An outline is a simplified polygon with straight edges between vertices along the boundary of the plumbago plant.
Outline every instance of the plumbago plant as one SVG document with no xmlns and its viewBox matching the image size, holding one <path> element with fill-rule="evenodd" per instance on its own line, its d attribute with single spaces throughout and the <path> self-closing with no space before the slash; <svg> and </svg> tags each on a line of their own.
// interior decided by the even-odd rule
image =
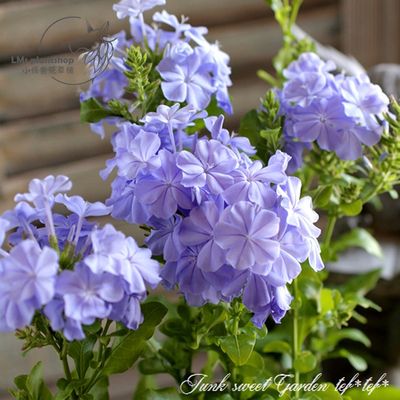
<svg viewBox="0 0 400 400">
<path fill-rule="evenodd" d="M 336 261 L 338 253 L 356 245 L 381 257 L 379 245 L 368 231 L 358 228 L 332 239 L 337 218 L 359 214 L 366 202 L 387 191 L 395 197 L 400 171 L 400 107 L 393 101 L 396 115 L 388 113 L 388 98 L 364 76 L 333 75 L 334 63 L 321 61 L 309 40 L 297 41 L 291 30 L 302 1 L 267 1 L 282 27 L 285 44 L 274 61 L 277 77 L 260 72 L 272 85 L 259 109 L 250 111 L 242 120 L 239 137 L 223 128 L 224 113 L 231 114 L 229 56 L 205 38 L 208 29 L 189 25 L 164 11 L 153 14 L 153 26 L 145 24 L 143 13 L 166 0 L 123 0 L 114 6 L 118 18 L 129 17 L 131 40 L 121 31 L 113 42 L 115 51 L 108 67 L 82 96 L 81 121 L 91 123 L 92 130 L 104 137 L 103 120 L 117 128 L 111 139 L 115 154 L 100 174 L 105 180 L 115 168 L 117 172 L 107 204 L 85 202 L 82 198 L 59 193 L 71 189 L 69 178 L 60 176 L 31 181 L 29 193 L 17 195 L 15 208 L 0 217 L 0 239 L 3 243 L 7 230 L 11 251 L 1 250 L 0 270 L 1 330 L 16 330 L 16 336 L 24 341 L 24 351 L 51 345 L 62 360 L 65 376 L 57 382 L 58 392 L 53 395 L 43 381 L 40 361 L 29 374 L 17 377 L 11 393 L 16 399 L 69 399 L 108 400 L 109 375 L 124 372 L 135 364 L 142 377 L 134 392 L 134 400 L 191 398 L 198 399 L 350 399 L 355 391 L 341 391 L 320 379 L 321 361 L 333 357 L 346 357 L 358 371 L 367 368 L 363 358 L 339 346 L 342 339 L 352 339 L 369 346 L 369 339 L 359 330 L 344 328 L 351 316 L 363 322 L 363 317 L 355 310 L 357 306 L 380 308 L 364 296 L 377 282 L 379 270 L 360 276 L 335 289 L 324 287 L 326 261 Z M 108 224 L 102 228 L 85 218 L 106 215 L 141 225 L 147 235 L 144 249 Z M 154 289 L 160 281 L 167 290 L 178 289 L 182 297 L 178 304 L 147 300 L 147 286 Z M 159 389 L 152 375 L 169 374 L 177 385 Z M 327 221 L 321 247 L 318 241 L 317 208 Z M 72 214 L 67 217 L 52 212 L 55 203 L 63 204 Z M 312 391 L 303 385 L 315 379 L 320 390 Z M 201 352 L 205 355 L 203 363 L 193 362 Z"/>
</svg>

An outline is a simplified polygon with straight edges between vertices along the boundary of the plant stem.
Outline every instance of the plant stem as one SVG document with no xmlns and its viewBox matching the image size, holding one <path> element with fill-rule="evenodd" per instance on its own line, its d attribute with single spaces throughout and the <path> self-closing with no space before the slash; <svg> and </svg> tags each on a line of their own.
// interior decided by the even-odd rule
<svg viewBox="0 0 400 400">
<path fill-rule="evenodd" d="M 298 317 L 298 313 L 297 306 L 293 311 L 293 347 L 292 352 L 293 350 L 292 358 L 293 367 L 294 369 L 294 364 L 295 360 L 298 358 L 299 350 L 299 346 Z M 294 279 L 293 283 L 294 285 L 294 297 L 295 301 L 297 299 L 298 287 L 297 279 Z M 297 388 L 300 382 L 300 376 L 299 372 L 295 369 L 295 383 Z M 299 391 L 295 391 L 295 399 L 299 399 Z"/>
<path fill-rule="evenodd" d="M 61 357 L 62 362 L 65 376 L 68 381 L 71 381 L 71 375 L 68 362 L 67 356 L 68 346 L 68 342 L 64 341 L 63 344 L 62 348 Z"/>
<path fill-rule="evenodd" d="M 67 381 L 71 382 L 72 379 L 70 370 L 68 362 L 67 354 L 69 345 L 69 343 L 64 339 L 62 346 L 61 354 L 60 356 L 62 363 L 65 376 L 67 380 Z M 72 391 L 71 395 L 70 395 L 72 399 L 76 400 L 77 398 L 75 391 Z"/>
<path fill-rule="evenodd" d="M 328 247 L 330 243 L 335 225 L 335 224 L 337 220 L 337 216 L 330 216 L 329 218 L 328 225 L 326 230 L 324 239 L 323 244 L 326 247 Z"/>
<path fill-rule="evenodd" d="M 299 10 L 300 7 L 303 1 L 304 0 L 294 0 L 293 2 L 291 16 L 290 15 L 289 27 L 290 31 L 295 21 L 296 21 Z"/>
</svg>

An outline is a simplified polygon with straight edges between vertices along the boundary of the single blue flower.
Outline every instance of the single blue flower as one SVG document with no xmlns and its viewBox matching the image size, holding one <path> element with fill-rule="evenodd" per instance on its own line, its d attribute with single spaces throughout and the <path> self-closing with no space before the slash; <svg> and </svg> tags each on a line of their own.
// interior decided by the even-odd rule
<svg viewBox="0 0 400 400">
<path fill-rule="evenodd" d="M 130 180 L 136 178 L 139 172 L 146 173 L 150 170 L 159 168 L 161 164 L 159 157 L 156 154 L 160 147 L 161 142 L 158 136 L 154 133 L 146 132 L 141 130 L 137 136 L 130 142 L 127 151 L 123 152 L 115 159 L 118 167 L 118 175 Z"/>
<path fill-rule="evenodd" d="M 228 250 L 226 257 L 227 262 L 235 268 L 241 270 L 250 268 L 256 263 L 264 265 L 270 261 L 274 261 L 279 255 L 279 245 L 276 241 L 272 239 L 278 232 L 279 228 L 279 219 L 273 211 L 265 210 L 261 210 L 257 213 L 255 207 L 252 203 L 245 201 L 240 201 L 224 210 L 219 221 L 214 228 L 214 235 L 216 243 L 225 250 Z"/>
<path fill-rule="evenodd" d="M 54 288 L 59 267 L 58 262 L 58 255 L 56 251 L 48 247 L 41 249 L 34 241 L 27 239 L 12 248 L 9 256 L 3 259 L 3 270 L 1 274 L 0 292 L 9 292 L 9 300 L 17 304 L 29 300 L 35 309 L 49 302 L 54 296 Z"/>
<path fill-rule="evenodd" d="M 207 201 L 191 210 L 189 217 L 184 219 L 181 226 L 180 239 L 184 245 L 189 246 L 203 245 L 198 253 L 197 262 L 198 267 L 204 271 L 211 272 L 217 271 L 225 262 L 225 252 L 215 241 L 213 234 L 215 225 L 219 221 L 220 211 L 214 203 Z"/>
<path fill-rule="evenodd" d="M 296 107 L 293 114 L 294 122 L 293 128 L 294 136 L 302 142 L 312 142 L 316 140 L 320 148 L 329 151 L 335 151 L 340 145 L 341 139 L 340 130 L 349 130 L 355 126 L 355 121 L 347 116 L 344 111 L 344 106 L 339 96 L 335 96 L 331 98 L 324 98 L 313 102 L 306 108 L 300 107 Z"/>
<path fill-rule="evenodd" d="M 344 99 L 344 106 L 346 115 L 356 119 L 356 123 L 361 123 L 362 126 L 372 130 L 376 129 L 379 125 L 376 120 L 375 115 L 380 116 L 384 112 L 388 111 L 389 100 L 380 87 L 371 83 L 367 75 L 362 75 L 357 77 L 346 77 L 341 86 L 341 93 Z"/>
<path fill-rule="evenodd" d="M 211 192 L 215 194 L 220 194 L 233 183 L 233 179 L 229 174 L 237 167 L 238 163 L 236 156 L 230 149 L 215 140 L 201 140 L 197 142 L 195 155 L 187 151 L 180 152 L 177 159 L 177 165 L 183 171 L 182 184 L 186 187 L 202 187 L 207 185 Z"/>
<path fill-rule="evenodd" d="M 276 192 L 270 188 L 270 183 L 283 183 L 286 181 L 287 177 L 284 171 L 285 165 L 281 163 L 272 163 L 266 167 L 263 167 L 262 161 L 256 160 L 247 168 L 240 167 L 231 174 L 233 176 L 235 183 L 223 192 L 222 196 L 229 205 L 232 205 L 240 201 L 249 201 L 263 208 L 268 208 L 274 205 L 277 199 Z"/>
<path fill-rule="evenodd" d="M 155 229 L 151 229 L 151 234 L 146 238 L 145 243 L 151 250 L 154 255 L 163 255 L 163 258 L 167 261 L 177 261 L 185 248 L 185 247 L 181 242 L 181 229 L 182 217 L 176 213 L 175 215 L 167 219 L 163 219 L 152 217 L 147 223 Z"/>
<path fill-rule="evenodd" d="M 111 311 L 111 305 L 108 303 L 118 302 L 123 299 L 124 292 L 121 280 L 120 278 L 107 273 L 95 274 L 87 267 L 82 262 L 75 265 L 74 271 L 64 270 L 57 279 L 56 291 L 58 295 L 62 297 L 65 303 L 64 311 L 66 316 L 84 324 L 90 324 L 94 322 L 96 318 L 107 318 Z"/>
<path fill-rule="evenodd" d="M 283 102 L 290 104 L 295 103 L 302 107 L 308 107 L 314 100 L 319 99 L 332 97 L 333 93 L 329 78 L 326 74 L 314 72 L 308 72 L 300 75 L 295 78 L 284 83 L 284 86 L 281 97 Z"/>
<path fill-rule="evenodd" d="M 204 52 L 201 48 L 196 47 L 193 53 L 179 63 L 175 62 L 172 58 L 168 57 L 163 59 L 159 64 L 157 69 L 163 80 L 161 87 L 164 95 L 169 101 L 185 102 L 192 105 L 198 110 L 203 110 L 207 107 L 211 100 L 212 95 L 216 89 L 213 85 L 210 73 L 202 70 L 202 60 L 204 56 Z"/>
<path fill-rule="evenodd" d="M 191 209 L 193 206 L 191 199 L 191 194 L 190 190 L 182 185 L 182 171 L 176 166 L 178 153 L 172 154 L 165 150 L 160 150 L 161 167 L 157 170 L 152 171 L 147 175 L 139 179 L 135 187 L 135 193 L 140 203 L 148 204 L 150 212 L 154 215 L 159 218 L 167 219 L 174 215 L 178 208 L 178 206 L 184 209 Z"/>
<path fill-rule="evenodd" d="M 45 209 L 45 203 L 48 203 L 51 207 L 54 203 L 54 193 L 61 192 L 70 190 L 72 186 L 72 183 L 67 176 L 60 175 L 55 178 L 51 175 L 42 180 L 38 179 L 33 179 L 29 184 L 29 193 L 21 194 L 17 194 L 14 199 L 17 202 L 21 201 L 25 201 L 32 202 L 36 207 L 39 210 Z"/>
<path fill-rule="evenodd" d="M 328 72 L 333 71 L 337 68 L 334 62 L 330 60 L 325 63 L 323 60 L 321 60 L 317 54 L 310 52 L 306 53 L 302 53 L 298 59 L 298 60 L 292 62 L 287 68 L 283 70 L 283 76 L 288 79 L 293 79 L 305 72 Z"/>
</svg>

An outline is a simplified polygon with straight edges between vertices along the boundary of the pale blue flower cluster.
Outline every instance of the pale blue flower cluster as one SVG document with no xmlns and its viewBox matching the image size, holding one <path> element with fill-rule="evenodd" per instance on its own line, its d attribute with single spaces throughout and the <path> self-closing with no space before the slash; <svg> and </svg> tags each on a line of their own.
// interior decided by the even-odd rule
<svg viewBox="0 0 400 400">
<path fill-rule="evenodd" d="M 318 271 L 323 268 L 318 241 L 320 231 L 314 224 L 319 216 L 312 210 L 311 197 L 300 198 L 301 184 L 299 179 L 287 176 L 286 171 L 291 157 L 279 151 L 271 157 L 267 166 L 249 158 L 257 152 L 246 137 L 238 137 L 223 128 L 224 116 L 207 116 L 206 108 L 214 94 L 218 105 L 228 113 L 232 111 L 227 89 L 231 84 L 230 79 L 229 57 L 219 49 L 218 44 L 210 44 L 205 40 L 206 28 L 195 28 L 164 11 L 155 13 L 152 20 L 170 26 L 167 31 L 145 25 L 142 12 L 164 0 L 123 0 L 114 7 L 120 17 L 129 16 L 133 42 L 127 41 L 123 34 L 119 34 L 115 53 L 122 56 L 113 58 L 112 65 L 122 73 L 128 67 L 121 61 L 128 43 L 139 43 L 155 52 L 163 51 L 163 57 L 156 68 L 162 79 L 161 86 L 164 98 L 177 104 L 161 103 L 154 112 L 148 112 L 137 124 L 117 118 L 114 122 L 119 130 L 111 138 L 115 157 L 107 161 L 107 168 L 100 173 L 105 180 L 115 167 L 118 174 L 112 184 L 112 195 L 105 203 L 112 208 L 111 216 L 131 223 L 148 225 L 150 233 L 145 242 L 154 254 L 163 257 L 165 264 L 161 270 L 162 284 L 172 290 L 176 284 L 190 306 L 200 306 L 206 303 L 230 302 L 233 298 L 242 296 L 243 304 L 254 313 L 253 322 L 261 327 L 269 315 L 278 323 L 289 308 L 292 298 L 286 286 L 301 272 L 301 263 L 308 259 L 312 268 Z M 122 98 L 121 82 L 110 74 L 102 87 L 97 81 L 83 98 L 93 95 L 105 98 Z M 303 107 L 312 103 L 314 92 L 302 99 L 293 88 L 288 91 L 289 101 L 302 101 Z M 97 245 L 95 241 L 89 265 L 91 273 L 97 273 L 105 261 L 95 263 Z M 209 135 L 200 137 L 198 133 L 190 134 L 194 126 L 205 126 Z M 325 89 L 315 76 L 307 80 L 315 79 L 315 91 L 319 96 Z M 125 277 L 125 282 L 134 283 Z"/>
<path fill-rule="evenodd" d="M 133 46 L 147 46 L 156 54 L 160 54 L 162 59 L 156 68 L 162 79 L 161 88 L 165 99 L 176 102 L 186 102 L 199 111 L 205 109 L 209 104 L 214 95 L 219 106 L 229 114 L 233 114 L 232 106 L 228 92 L 228 88 L 232 85 L 230 77 L 229 56 L 220 49 L 219 43 L 209 43 L 204 36 L 209 31 L 204 27 L 192 27 L 183 16 L 180 22 L 176 16 L 169 14 L 164 10 L 153 15 L 154 26 L 150 26 L 144 23 L 143 12 L 152 8 L 157 5 L 164 5 L 166 0 L 124 0 L 113 6 L 119 19 L 129 16 L 131 39 L 126 39 L 126 32 L 122 31 L 113 36 L 117 39 L 113 42 L 114 54 L 109 63 L 108 69 L 95 79 L 87 91 L 81 94 L 81 102 L 91 97 L 102 98 L 105 103 L 113 99 L 126 101 L 123 97 L 125 92 L 124 88 L 128 86 L 128 81 L 123 72 L 131 70 L 124 62 L 127 57 L 127 49 Z M 104 137 L 104 131 L 101 123 L 92 124 L 93 131 Z M 167 30 L 161 29 L 160 24 L 167 25 Z M 109 122 L 114 122 L 114 118 L 109 118 Z"/>
<path fill-rule="evenodd" d="M 232 301 L 233 297 L 243 296 L 244 305 L 255 314 L 253 320 L 258 326 L 262 325 L 270 313 L 278 323 L 288 308 L 292 299 L 286 286 L 301 272 L 300 263 L 308 259 L 315 270 L 323 269 L 317 237 L 321 231 L 313 225 L 319 217 L 312 209 L 311 198 L 307 197 L 300 199 L 301 183 L 299 179 L 287 176 L 285 172 L 290 158 L 287 154 L 279 152 L 271 158 L 266 167 L 259 161 L 252 161 L 248 155 L 254 155 L 255 151 L 248 139 L 236 137 L 223 128 L 224 116 L 206 118 L 191 105 L 180 108 L 178 103 L 172 107 L 161 105 L 156 112 L 147 114 L 141 121 L 143 126 L 126 122 L 116 123 L 120 130 L 113 135 L 112 140 L 116 156 L 107 162 L 107 169 L 101 173 L 105 179 L 115 166 L 118 174 L 112 185 L 113 192 L 106 204 L 113 207 L 111 215 L 115 218 L 151 227 L 151 232 L 145 242 L 154 254 L 163 256 L 165 264 L 161 271 L 164 286 L 171 290 L 176 284 L 190 306 L 200 306 L 207 302 Z M 211 138 L 187 135 L 184 130 L 200 117 L 209 131 Z"/>
<path fill-rule="evenodd" d="M 49 319 L 53 330 L 62 331 L 67 340 L 82 340 L 85 336 L 82 325 L 91 325 L 98 319 L 107 318 L 123 322 L 129 329 L 137 329 L 142 320 L 139 302 L 146 298 L 146 284 L 153 288 L 160 282 L 159 263 L 151 259 L 151 250 L 139 248 L 133 238 L 127 238 L 108 223 L 103 229 L 85 219 L 87 217 L 108 215 L 112 209 L 99 202 L 90 203 L 77 196 L 69 197 L 65 194 L 57 193 L 68 191 L 72 185 L 66 176 L 49 176 L 43 180 L 35 179 L 31 181 L 28 193 L 16 195 L 15 199 L 18 203 L 13 210 L 7 211 L 0 217 L 0 246 L 4 242 L 7 230 L 17 230 L 9 234 L 8 239 L 12 246 L 10 253 L 0 248 L 0 331 L 7 331 L 21 329 L 30 324 L 37 311 Z M 55 203 L 63 203 L 72 214 L 67 217 L 51 212 Z M 27 202 L 33 203 L 33 208 Z"/>
<path fill-rule="evenodd" d="M 321 149 L 335 152 L 340 159 L 347 160 L 356 160 L 362 157 L 363 151 L 362 145 L 373 146 L 379 141 L 383 130 L 382 122 L 383 118 L 382 113 L 388 111 L 389 98 L 382 92 L 380 87 L 371 83 L 366 75 L 347 77 L 341 74 L 335 76 L 330 72 L 336 68 L 332 61 L 324 62 L 314 53 L 303 53 L 298 60 L 291 63 L 283 73 L 286 79 L 282 90 L 278 90 L 282 114 L 285 115 L 284 135 L 289 146 L 286 150 L 297 160 L 292 167 L 293 171 L 301 166 L 301 155 L 303 148 L 315 141 Z"/>
</svg>

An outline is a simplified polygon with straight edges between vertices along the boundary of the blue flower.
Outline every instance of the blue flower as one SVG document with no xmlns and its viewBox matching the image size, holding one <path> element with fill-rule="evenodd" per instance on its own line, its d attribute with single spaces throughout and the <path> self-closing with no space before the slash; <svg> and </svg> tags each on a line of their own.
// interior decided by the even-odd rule
<svg viewBox="0 0 400 400">
<path fill-rule="evenodd" d="M 210 102 L 212 94 L 217 90 L 212 83 L 212 78 L 209 72 L 202 70 L 204 53 L 203 49 L 196 47 L 193 53 L 188 56 L 178 63 L 169 57 L 163 59 L 159 64 L 157 68 L 163 80 L 161 84 L 162 90 L 166 98 L 171 101 L 186 102 L 194 106 L 198 110 L 202 110 L 206 108 Z"/>
<path fill-rule="evenodd" d="M 123 257 L 121 251 L 124 247 L 125 237 L 123 233 L 116 231 L 114 227 L 110 224 L 106 224 L 103 229 L 98 229 L 91 233 L 91 240 L 93 251 L 93 253 L 84 258 L 84 263 L 94 272 L 92 273 L 100 274 L 104 272 L 108 272 L 112 274 L 117 274 L 118 263 Z"/>
<path fill-rule="evenodd" d="M 304 73 L 295 78 L 284 83 L 284 88 L 282 91 L 282 101 L 288 104 L 295 103 L 302 107 L 307 107 L 316 99 L 328 98 L 332 97 L 333 92 L 327 75 L 322 73 L 312 72 Z"/>
<path fill-rule="evenodd" d="M 135 187 L 135 193 L 140 203 L 148 204 L 150 212 L 154 215 L 159 218 L 167 219 L 174 215 L 178 208 L 178 206 L 184 209 L 192 209 L 191 193 L 190 190 L 182 185 L 182 171 L 176 166 L 176 160 L 179 153 L 172 154 L 165 150 L 160 150 L 159 154 L 161 159 L 161 167 L 157 170 L 151 171 L 151 173 L 139 179 Z"/>
<path fill-rule="evenodd" d="M 3 259 L 3 270 L 1 274 L 1 291 L 9 292 L 9 300 L 17 304 L 22 302 L 29 301 L 33 306 L 36 309 L 50 301 L 54 295 L 54 287 L 58 270 L 58 255 L 56 251 L 48 247 L 46 247 L 41 250 L 36 243 L 29 239 L 23 241 L 12 249 L 9 256 Z"/>
<path fill-rule="evenodd" d="M 218 194 L 222 192 L 233 183 L 233 179 L 229 174 L 237 167 L 238 163 L 236 156 L 230 149 L 215 140 L 201 140 L 197 142 L 195 155 L 187 151 L 180 152 L 177 159 L 177 165 L 183 171 L 182 184 L 186 187 L 202 187 L 207 185 L 211 193 Z"/>
<path fill-rule="evenodd" d="M 249 155 L 255 155 L 257 151 L 254 146 L 252 146 L 248 138 L 238 136 L 233 132 L 231 136 L 227 129 L 222 128 L 224 120 L 224 116 L 220 115 L 218 118 L 214 116 L 209 117 L 204 119 L 205 126 L 211 134 L 211 138 L 219 141 L 226 146 L 230 147 L 235 153 L 238 157 L 239 149 Z"/>
<path fill-rule="evenodd" d="M 312 142 L 316 140 L 321 149 L 331 151 L 335 151 L 340 146 L 341 140 L 340 130 L 349 130 L 355 126 L 355 121 L 345 115 L 343 104 L 340 97 L 336 96 L 330 98 L 324 98 L 317 102 L 313 102 L 306 108 L 300 107 L 296 107 L 293 113 L 294 123 L 293 128 L 294 136 L 302 142 Z"/>
<path fill-rule="evenodd" d="M 234 268 L 242 270 L 250 268 L 256 263 L 264 265 L 270 261 L 274 261 L 279 255 L 279 245 L 276 241 L 272 239 L 278 232 L 279 226 L 279 219 L 274 212 L 266 210 L 261 210 L 257 213 L 255 207 L 252 203 L 245 201 L 241 201 L 229 207 L 224 210 L 219 221 L 216 225 L 214 231 L 215 242 L 224 249 L 228 250 L 226 259 Z"/>
<path fill-rule="evenodd" d="M 111 313 L 111 306 L 109 303 L 119 302 L 123 298 L 124 292 L 120 278 L 107 273 L 95 274 L 82 263 L 75 265 L 74 271 L 63 271 L 60 275 L 58 279 L 56 288 L 57 294 L 63 298 L 65 304 L 64 311 L 67 318 L 71 318 L 84 324 L 92 324 L 96 318 L 105 318 Z"/>
<path fill-rule="evenodd" d="M 191 246 L 202 245 L 198 254 L 197 261 L 198 267 L 204 271 L 213 272 L 219 269 L 225 262 L 225 252 L 215 241 L 213 234 L 215 225 L 219 221 L 220 211 L 214 203 L 207 201 L 192 210 L 189 217 L 184 219 L 181 226 L 180 239 L 184 245 Z"/>
<path fill-rule="evenodd" d="M 69 341 L 77 340 L 81 340 L 85 339 L 85 334 L 83 330 L 81 322 L 64 316 L 65 301 L 61 298 L 55 298 L 45 306 L 43 312 L 45 316 L 49 319 L 51 326 L 54 331 L 62 331 L 65 338 Z"/>
<path fill-rule="evenodd" d="M 117 18 L 122 19 L 127 16 L 131 16 L 135 17 L 144 12 L 145 11 L 149 10 L 158 5 L 165 5 L 166 0 L 121 0 L 119 3 L 114 5 L 113 8 L 117 13 Z"/>
<path fill-rule="evenodd" d="M 17 202 L 21 201 L 25 201 L 32 202 L 39 211 L 46 208 L 45 204 L 47 203 L 52 206 L 54 203 L 54 193 L 61 192 L 71 190 L 72 184 L 68 177 L 60 175 L 55 178 L 51 175 L 42 180 L 38 179 L 33 179 L 29 184 L 29 193 L 21 194 L 17 194 L 14 199 Z"/>
<path fill-rule="evenodd" d="M 333 61 L 330 60 L 325 63 L 324 61 L 320 59 L 318 55 L 314 53 L 309 52 L 307 53 L 302 53 L 298 59 L 298 60 L 292 62 L 283 72 L 284 77 L 288 79 L 293 79 L 305 72 L 329 72 L 335 70 L 336 66 Z"/>
<path fill-rule="evenodd" d="M 344 99 L 344 106 L 346 114 L 351 117 L 356 118 L 356 122 L 369 129 L 374 130 L 379 126 L 375 118 L 375 114 L 379 116 L 384 112 L 388 111 L 389 98 L 383 93 L 381 88 L 377 85 L 371 84 L 367 75 L 362 75 L 357 77 L 347 77 L 343 82 L 341 86 L 341 93 Z"/>
<path fill-rule="evenodd" d="M 118 175 L 124 177 L 129 180 L 136 178 L 139 172 L 145 173 L 150 170 L 159 168 L 161 164 L 159 158 L 156 154 L 160 147 L 161 143 L 158 135 L 141 130 L 137 136 L 129 143 L 129 146 L 126 151 L 121 154 L 115 159 L 118 167 Z"/>
<path fill-rule="evenodd" d="M 182 245 L 180 235 L 182 219 L 180 215 L 176 214 L 168 219 L 163 219 L 152 217 L 148 222 L 149 225 L 153 227 L 150 235 L 146 238 L 145 243 L 151 250 L 154 255 L 163 255 L 163 258 L 167 261 L 177 261 L 185 247 Z"/>
<path fill-rule="evenodd" d="M 228 188 L 222 195 L 228 204 L 232 205 L 239 201 L 249 201 L 264 208 L 269 208 L 275 204 L 277 197 L 276 192 L 270 188 L 270 183 L 281 183 L 285 182 L 287 177 L 284 171 L 284 166 L 280 163 L 272 163 L 265 168 L 259 160 L 255 160 L 248 168 L 240 168 L 233 173 L 232 173 L 235 183 Z"/>
</svg>

